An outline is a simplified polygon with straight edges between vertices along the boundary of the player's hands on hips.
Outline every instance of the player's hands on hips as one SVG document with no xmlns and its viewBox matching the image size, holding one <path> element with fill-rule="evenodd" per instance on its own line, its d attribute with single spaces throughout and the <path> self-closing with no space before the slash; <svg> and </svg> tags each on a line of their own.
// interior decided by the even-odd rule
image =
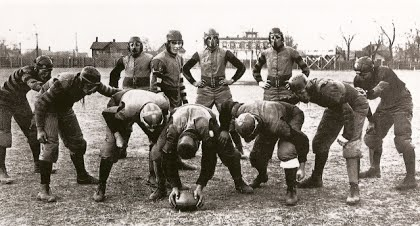
<svg viewBox="0 0 420 226">
<path fill-rule="evenodd" d="M 258 84 L 261 88 L 265 89 L 269 89 L 271 86 L 269 83 L 262 81 L 261 80 Z"/>
<path fill-rule="evenodd" d="M 198 88 L 201 88 L 205 86 L 206 82 L 205 80 L 202 80 L 198 82 L 194 82 L 193 85 Z"/>
</svg>

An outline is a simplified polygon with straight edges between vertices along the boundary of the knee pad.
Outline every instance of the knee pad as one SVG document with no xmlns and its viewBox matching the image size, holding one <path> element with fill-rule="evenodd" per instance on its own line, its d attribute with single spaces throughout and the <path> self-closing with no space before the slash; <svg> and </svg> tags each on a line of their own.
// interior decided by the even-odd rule
<svg viewBox="0 0 420 226">
<path fill-rule="evenodd" d="M 402 136 L 398 136 L 394 138 L 394 141 L 396 148 L 399 153 L 405 153 L 407 151 L 414 150 L 414 146 L 412 145 L 411 140 L 410 138 L 400 137 Z"/>
<path fill-rule="evenodd" d="M 10 148 L 12 145 L 12 134 L 9 132 L 0 131 L 0 145 L 1 147 Z"/>
<path fill-rule="evenodd" d="M 58 143 L 44 143 L 46 144 L 41 144 L 41 149 L 39 157 L 39 161 L 40 160 L 53 163 L 57 162 L 58 158 L 59 151 L 59 147 Z"/>
<path fill-rule="evenodd" d="M 278 143 L 278 148 L 277 152 L 278 158 L 279 160 L 284 162 L 297 158 L 297 152 L 294 144 L 291 143 L 286 141 L 285 141 Z"/>
<path fill-rule="evenodd" d="M 343 151 L 343 157 L 347 159 L 354 158 L 360 158 L 362 157 L 361 148 L 361 140 L 356 140 L 354 141 L 350 141 L 344 146 Z"/>
<path fill-rule="evenodd" d="M 367 146 L 371 149 L 375 149 L 383 147 L 382 146 L 382 139 L 381 139 L 377 136 L 373 134 L 369 134 L 367 133 L 364 137 L 364 141 L 366 145 Z"/>
</svg>

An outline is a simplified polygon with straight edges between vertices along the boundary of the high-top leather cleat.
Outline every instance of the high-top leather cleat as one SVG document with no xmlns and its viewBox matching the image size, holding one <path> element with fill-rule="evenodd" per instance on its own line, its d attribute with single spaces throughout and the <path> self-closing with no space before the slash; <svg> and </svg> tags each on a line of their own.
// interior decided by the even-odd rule
<svg viewBox="0 0 420 226">
<path fill-rule="evenodd" d="M 49 184 L 41 184 L 41 190 L 37 195 L 37 199 L 44 202 L 55 202 L 57 198 L 50 193 L 50 189 Z"/>
<path fill-rule="evenodd" d="M 250 185 L 253 189 L 258 188 L 261 186 L 261 183 L 266 183 L 268 180 L 268 176 L 266 175 L 260 176 L 262 175 L 258 175 L 252 182 Z"/>
<path fill-rule="evenodd" d="M 359 203 L 360 201 L 360 192 L 358 184 L 354 183 L 350 183 L 350 187 L 349 194 L 346 200 L 346 203 L 349 205 L 355 205 Z"/>
<path fill-rule="evenodd" d="M 288 187 L 287 190 L 286 197 L 285 202 L 286 200 L 286 205 L 289 206 L 295 206 L 297 203 L 298 202 L 297 191 L 296 187 Z"/>
<path fill-rule="evenodd" d="M 77 179 L 77 183 L 80 184 L 84 185 L 93 184 L 99 184 L 99 180 L 92 176 L 88 174 L 84 175 L 86 176 L 78 176 Z"/>
<path fill-rule="evenodd" d="M 300 188 L 316 188 L 323 187 L 323 184 L 322 177 L 314 176 L 312 173 L 311 177 L 310 177 L 306 179 L 301 182 L 298 182 L 297 187 Z"/>
<path fill-rule="evenodd" d="M 99 202 L 103 202 L 105 200 L 106 196 L 105 197 L 106 184 L 99 183 L 98 187 L 96 191 L 93 196 L 94 201 Z"/>
<path fill-rule="evenodd" d="M 381 177 L 381 173 L 380 168 L 375 168 L 371 167 L 366 171 L 362 172 L 359 174 L 359 178 L 379 178 Z"/>
<path fill-rule="evenodd" d="M 234 180 L 235 185 L 235 189 L 239 192 L 243 194 L 249 194 L 253 193 L 253 188 L 246 183 L 243 179 L 244 178 L 239 178 L 241 179 Z"/>
<path fill-rule="evenodd" d="M 165 186 L 164 186 L 160 188 L 159 187 L 154 190 L 152 194 L 150 194 L 149 199 L 149 200 L 154 201 L 155 201 L 165 198 L 167 195 L 167 191 Z"/>
<path fill-rule="evenodd" d="M 405 190 L 414 189 L 418 187 L 417 183 L 415 179 L 415 176 L 409 176 L 407 175 L 400 184 L 399 184 L 394 188 L 401 191 Z"/>
</svg>

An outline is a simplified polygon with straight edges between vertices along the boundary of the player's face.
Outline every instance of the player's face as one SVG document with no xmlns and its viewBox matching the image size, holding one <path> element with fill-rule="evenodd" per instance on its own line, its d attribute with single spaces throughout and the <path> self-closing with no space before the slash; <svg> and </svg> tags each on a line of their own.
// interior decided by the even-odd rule
<svg viewBox="0 0 420 226">
<path fill-rule="evenodd" d="M 40 79 L 44 82 L 47 82 L 51 77 L 52 68 L 47 68 L 49 69 L 38 69 L 38 75 Z"/>
<path fill-rule="evenodd" d="M 170 52 L 174 54 L 178 54 L 181 49 L 183 45 L 183 41 L 181 40 L 173 40 L 169 41 L 169 48 Z"/>
<path fill-rule="evenodd" d="M 270 37 L 270 39 L 272 43 L 274 48 L 280 47 L 283 46 L 283 41 L 281 37 L 281 35 L 277 34 L 271 34 Z"/>
<path fill-rule="evenodd" d="M 86 95 L 90 95 L 96 92 L 98 88 L 98 84 L 94 84 L 85 82 L 83 80 L 82 89 L 83 93 Z"/>
<path fill-rule="evenodd" d="M 207 47 L 211 49 L 215 49 L 217 46 L 218 41 L 218 37 L 216 36 L 210 36 L 206 38 L 206 43 Z"/>
<path fill-rule="evenodd" d="M 132 42 L 130 43 L 129 44 L 129 48 L 131 53 L 135 54 L 140 52 L 141 48 L 141 43 L 139 42 Z"/>
</svg>

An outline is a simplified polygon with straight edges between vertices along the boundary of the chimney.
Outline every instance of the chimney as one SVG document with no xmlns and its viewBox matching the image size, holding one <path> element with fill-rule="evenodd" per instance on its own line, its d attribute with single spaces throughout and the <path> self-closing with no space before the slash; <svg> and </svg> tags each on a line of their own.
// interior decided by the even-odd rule
<svg viewBox="0 0 420 226">
<path fill-rule="evenodd" d="M 115 42 L 115 39 L 113 39 L 113 42 Z"/>
<path fill-rule="evenodd" d="M 96 37 L 96 42 L 98 42 L 98 37 Z"/>
<path fill-rule="evenodd" d="M 50 53 L 51 51 L 51 47 L 49 45 L 48 50 Z"/>
</svg>

